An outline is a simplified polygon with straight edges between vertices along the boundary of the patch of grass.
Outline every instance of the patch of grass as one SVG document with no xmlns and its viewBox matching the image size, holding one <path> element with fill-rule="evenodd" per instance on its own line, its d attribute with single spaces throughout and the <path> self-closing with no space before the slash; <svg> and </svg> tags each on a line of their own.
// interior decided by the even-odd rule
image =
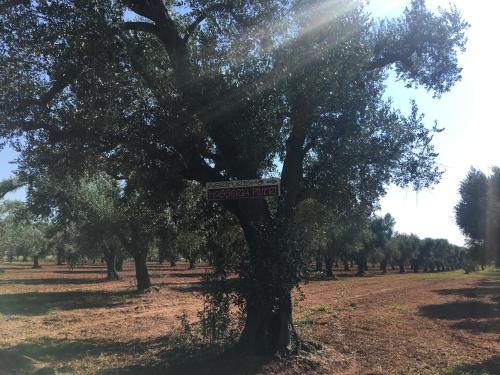
<svg viewBox="0 0 500 375">
<path fill-rule="evenodd" d="M 305 310 L 301 315 L 299 319 L 295 321 L 295 324 L 300 325 L 312 325 L 314 322 L 310 315 L 310 310 Z"/>
<path fill-rule="evenodd" d="M 333 311 L 333 310 L 331 306 L 327 304 L 318 304 L 320 305 L 316 305 L 310 308 L 311 311 L 318 312 L 325 312 L 329 313 Z"/>
<path fill-rule="evenodd" d="M 415 273 L 411 272 L 401 275 L 397 275 L 403 278 L 409 279 L 428 280 L 456 280 L 477 278 L 481 278 L 488 275 L 486 275 L 485 271 L 472 272 L 468 274 L 465 274 L 465 271 L 461 269 L 459 269 L 452 271 L 445 271 L 425 272 L 427 273 L 421 272 Z"/>
<path fill-rule="evenodd" d="M 439 271 L 423 273 L 423 272 L 408 274 L 403 276 L 424 280 L 444 280 L 449 279 L 451 280 L 462 279 L 481 278 L 486 276 L 495 278 L 497 282 L 500 282 L 500 269 L 490 266 L 484 268 L 484 270 L 480 270 L 466 274 L 463 269 L 459 269 L 452 271 Z"/>
<path fill-rule="evenodd" d="M 486 267 L 484 271 L 480 271 L 479 273 L 486 276 L 491 277 L 493 277 L 495 282 L 498 283 L 500 283 L 500 268 L 490 267 Z"/>
<path fill-rule="evenodd" d="M 401 312 L 406 312 L 410 311 L 410 307 L 408 305 L 400 304 L 393 304 L 389 306 L 392 309 Z"/>
<path fill-rule="evenodd" d="M 487 369 L 477 369 L 471 368 L 469 364 L 458 364 L 460 365 L 456 365 L 449 369 L 444 372 L 444 375 L 496 375 L 492 372 L 491 372 Z"/>
<path fill-rule="evenodd" d="M 496 375 L 500 373 L 500 356 L 494 356 L 482 362 L 478 363 L 464 362 L 465 361 L 458 362 L 443 373 L 445 375 Z"/>
</svg>

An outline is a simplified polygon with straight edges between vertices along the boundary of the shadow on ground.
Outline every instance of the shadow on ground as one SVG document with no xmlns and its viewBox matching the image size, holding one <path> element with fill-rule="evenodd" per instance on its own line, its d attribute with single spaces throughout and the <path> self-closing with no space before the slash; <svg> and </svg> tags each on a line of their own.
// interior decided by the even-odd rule
<svg viewBox="0 0 500 375">
<path fill-rule="evenodd" d="M 435 290 L 436 294 L 447 296 L 456 296 L 461 298 L 461 300 L 442 304 L 421 306 L 420 313 L 424 316 L 435 319 L 454 321 L 449 327 L 461 330 L 466 330 L 477 333 L 500 333 L 500 288 L 494 278 L 478 282 L 475 287 L 466 288 L 446 289 Z"/>
<path fill-rule="evenodd" d="M 104 269 L 95 269 L 93 270 L 59 270 L 51 271 L 52 273 L 61 274 L 70 274 L 74 275 L 81 274 L 106 274 L 106 270 Z"/>
<path fill-rule="evenodd" d="M 495 375 L 500 374 L 500 355 L 496 355 L 482 362 L 469 364 L 461 364 L 452 368 L 445 373 L 445 375 Z"/>
<path fill-rule="evenodd" d="M 451 289 L 447 289 L 437 290 L 436 292 L 441 295 L 454 295 L 463 297 L 468 298 L 489 298 L 494 301 L 500 303 L 500 287 L 496 286 L 492 283 L 489 283 L 485 281 L 478 284 L 481 287 L 475 288 L 467 288 Z"/>
<path fill-rule="evenodd" d="M 47 293 L 43 292 L 37 292 L 0 295 L 0 314 L 5 315 L 19 315 L 32 316 L 44 314 L 53 309 L 63 310 L 86 309 L 105 307 L 110 308 L 124 305 L 126 297 L 134 295 L 134 292 L 126 291 L 113 292 L 99 291 L 75 291 L 73 292 L 51 292 Z"/>
<path fill-rule="evenodd" d="M 110 281 L 103 277 L 99 278 L 92 279 L 86 278 L 57 278 L 35 279 L 10 279 L 0 280 L 0 285 L 16 284 L 27 285 L 53 285 L 76 284 L 92 284 L 105 282 Z"/>
<path fill-rule="evenodd" d="M 500 317 L 500 312 L 498 304 L 481 302 L 479 301 L 472 301 L 468 302 L 452 302 L 443 304 L 422 306 L 420 309 L 421 314 L 427 317 L 431 318 L 447 320 L 475 319 L 496 318 Z"/>
<path fill-rule="evenodd" d="M 66 373 L 71 373 L 72 369 L 65 363 L 73 360 L 82 358 L 123 352 L 125 348 L 121 348 L 119 344 L 113 344 L 89 341 L 63 341 L 47 339 L 43 339 L 39 341 L 19 344 L 14 347 L 6 349 L 0 349 L 0 363 L 2 363 L 0 370 L 0 375 L 13 374 L 57 374 L 56 368 L 62 370 Z"/>
<path fill-rule="evenodd" d="M 19 375 L 30 374 L 42 375 L 77 372 L 78 368 L 73 368 L 71 362 L 75 360 L 82 360 L 95 366 L 92 372 L 101 375 L 115 375 L 194 374 L 219 374 L 223 375 L 244 374 L 250 375 L 262 372 L 262 368 L 273 359 L 266 357 L 244 357 L 227 355 L 221 355 L 219 350 L 205 346 L 187 345 L 181 345 L 170 337 L 159 340 L 144 342 L 118 343 L 87 341 L 64 341 L 47 339 L 29 343 L 24 343 L 8 349 L 0 349 L 0 375 L 15 374 Z M 149 362 L 139 365 L 123 366 L 121 361 L 115 359 L 124 357 L 147 358 Z M 156 352 L 154 356 L 147 355 L 148 351 Z M 114 359 L 107 363 L 106 358 Z"/>
<path fill-rule="evenodd" d="M 197 278 L 197 279 L 201 278 L 207 274 L 207 272 L 200 272 L 198 273 L 168 273 L 168 277 L 188 278 Z"/>
<path fill-rule="evenodd" d="M 207 291 L 207 285 L 200 282 L 175 283 L 167 282 L 161 282 L 159 283 L 154 283 L 154 286 L 161 287 L 167 287 L 175 291 L 183 293 L 203 293 Z"/>
<path fill-rule="evenodd" d="M 481 320 L 467 319 L 463 321 L 458 322 L 451 325 L 452 328 L 466 330 L 473 332 L 480 333 L 493 333 L 500 334 L 500 318 L 495 319 L 489 319 Z M 498 341 L 500 342 L 500 338 Z"/>
</svg>

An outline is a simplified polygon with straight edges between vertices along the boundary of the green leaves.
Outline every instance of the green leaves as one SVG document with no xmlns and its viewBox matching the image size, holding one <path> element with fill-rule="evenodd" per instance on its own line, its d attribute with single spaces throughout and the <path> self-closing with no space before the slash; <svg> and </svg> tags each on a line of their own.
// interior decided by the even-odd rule
<svg viewBox="0 0 500 375">
<path fill-rule="evenodd" d="M 460 199 L 455 208 L 455 215 L 456 223 L 467 238 L 471 249 L 471 253 L 476 260 L 480 260 L 483 264 L 488 261 L 494 260 L 500 264 L 500 245 L 499 247 L 500 231 L 500 169 L 493 166 L 491 175 L 487 176 L 481 171 L 472 167 L 462 182 L 459 189 Z"/>
</svg>

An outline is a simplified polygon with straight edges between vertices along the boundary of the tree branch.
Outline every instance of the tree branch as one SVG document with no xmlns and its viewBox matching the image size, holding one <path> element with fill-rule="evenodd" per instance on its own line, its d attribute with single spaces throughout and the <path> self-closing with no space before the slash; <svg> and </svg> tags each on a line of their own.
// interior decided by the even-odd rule
<svg viewBox="0 0 500 375">
<path fill-rule="evenodd" d="M 173 22 L 169 15 L 166 7 L 163 0 L 128 0 L 128 7 L 133 11 L 139 15 L 144 17 L 152 21 L 158 25 Z"/>
<path fill-rule="evenodd" d="M 147 22 L 139 22 L 127 21 L 129 22 L 124 22 L 123 27 L 125 30 L 136 31 L 140 31 L 153 34 L 157 34 L 158 33 L 158 29 L 155 24 Z"/>
<path fill-rule="evenodd" d="M 42 95 L 38 101 L 39 104 L 43 106 L 48 106 L 51 101 L 70 84 L 78 77 L 79 71 L 75 69 L 73 69 L 70 71 L 62 74 L 58 79 L 54 80 L 51 88 L 43 95 Z"/>
<path fill-rule="evenodd" d="M 186 29 L 185 34 L 183 40 L 187 41 L 199 25 L 202 22 L 213 12 L 215 11 L 227 9 L 227 5 L 223 3 L 217 3 L 207 8 L 200 13 L 196 18 Z"/>
<path fill-rule="evenodd" d="M 57 79 L 53 80 L 52 86 L 43 94 L 37 99 L 31 99 L 23 101 L 18 107 L 18 111 L 22 111 L 31 105 L 36 105 L 40 106 L 47 107 L 53 99 L 78 77 L 79 71 L 73 68 L 71 71 L 63 73 Z"/>
</svg>

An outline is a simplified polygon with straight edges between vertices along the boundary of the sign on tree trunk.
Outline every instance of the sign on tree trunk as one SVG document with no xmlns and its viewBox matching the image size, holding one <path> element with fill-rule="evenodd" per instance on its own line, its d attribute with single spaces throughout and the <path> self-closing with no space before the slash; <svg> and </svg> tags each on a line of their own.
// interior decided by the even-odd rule
<svg viewBox="0 0 500 375">
<path fill-rule="evenodd" d="M 265 179 L 247 180 L 231 181 L 211 182 L 206 184 L 207 199 L 212 201 L 219 200 L 226 200 L 252 198 L 276 196 L 280 196 L 280 179 L 272 178 L 274 179 Z"/>
</svg>

